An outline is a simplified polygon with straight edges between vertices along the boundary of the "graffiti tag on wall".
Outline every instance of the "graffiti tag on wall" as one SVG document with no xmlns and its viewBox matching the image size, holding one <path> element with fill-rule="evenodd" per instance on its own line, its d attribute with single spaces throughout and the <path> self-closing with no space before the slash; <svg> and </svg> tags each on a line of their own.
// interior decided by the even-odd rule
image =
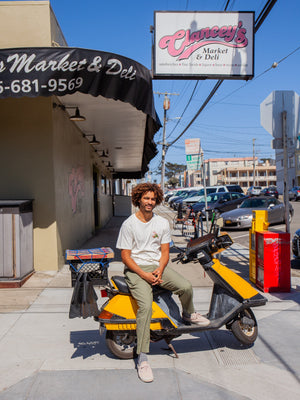
<svg viewBox="0 0 300 400">
<path fill-rule="evenodd" d="M 71 201 L 72 213 L 75 213 L 81 210 L 80 204 L 81 200 L 84 196 L 84 171 L 82 166 L 77 166 L 79 167 L 73 167 L 71 173 L 69 174 L 68 185 L 68 191 L 71 198 Z"/>
</svg>

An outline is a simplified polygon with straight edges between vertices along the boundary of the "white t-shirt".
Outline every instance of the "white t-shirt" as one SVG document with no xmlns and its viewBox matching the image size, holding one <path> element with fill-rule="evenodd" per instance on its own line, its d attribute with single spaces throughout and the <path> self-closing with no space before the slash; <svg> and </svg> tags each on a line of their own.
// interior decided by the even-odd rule
<svg viewBox="0 0 300 400">
<path fill-rule="evenodd" d="M 116 246 L 119 249 L 124 249 L 131 250 L 131 258 L 139 265 L 159 265 L 159 261 L 161 256 L 160 244 L 171 243 L 171 239 L 169 223 L 166 219 L 158 215 L 154 214 L 150 221 L 146 223 L 143 222 L 138 219 L 135 214 L 133 214 L 123 222 L 119 234 Z"/>
</svg>

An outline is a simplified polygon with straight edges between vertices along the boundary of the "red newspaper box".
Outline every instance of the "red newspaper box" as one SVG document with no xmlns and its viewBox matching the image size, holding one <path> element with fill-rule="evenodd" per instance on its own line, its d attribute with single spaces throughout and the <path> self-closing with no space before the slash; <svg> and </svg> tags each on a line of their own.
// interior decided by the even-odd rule
<svg viewBox="0 0 300 400">
<path fill-rule="evenodd" d="M 263 232 L 256 232 L 256 285 L 265 292 L 289 292 L 290 290 L 290 233 L 280 232 L 261 231 Z"/>
</svg>

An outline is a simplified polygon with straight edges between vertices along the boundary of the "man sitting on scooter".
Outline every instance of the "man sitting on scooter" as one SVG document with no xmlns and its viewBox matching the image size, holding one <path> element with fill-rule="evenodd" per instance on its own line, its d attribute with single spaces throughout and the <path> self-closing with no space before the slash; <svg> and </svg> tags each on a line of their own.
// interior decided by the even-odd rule
<svg viewBox="0 0 300 400">
<path fill-rule="evenodd" d="M 153 382 L 153 374 L 146 355 L 149 351 L 150 337 L 150 324 L 151 320 L 153 295 L 152 290 L 152 285 L 158 285 L 171 291 L 179 296 L 183 308 L 182 318 L 186 321 L 203 326 L 208 325 L 210 321 L 195 311 L 193 303 L 193 290 L 190 282 L 167 265 L 169 260 L 169 246 L 171 239 L 169 222 L 164 218 L 153 213 L 155 206 L 161 204 L 164 194 L 158 185 L 150 183 L 142 183 L 133 188 L 132 195 L 132 204 L 140 209 L 125 220 L 121 227 L 116 246 L 121 252 L 122 261 L 125 265 L 125 278 L 132 295 L 136 299 L 138 306 L 136 321 L 137 345 L 138 362 L 137 366 L 139 378 L 145 382 Z"/>
</svg>

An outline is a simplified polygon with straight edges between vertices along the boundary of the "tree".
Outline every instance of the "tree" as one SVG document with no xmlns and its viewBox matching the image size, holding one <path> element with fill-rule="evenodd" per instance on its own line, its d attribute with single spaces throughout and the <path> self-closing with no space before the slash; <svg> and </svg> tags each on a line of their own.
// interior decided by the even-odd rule
<svg viewBox="0 0 300 400">
<path fill-rule="evenodd" d="M 186 165 L 184 164 L 180 164 L 167 162 L 165 165 L 165 176 L 168 180 L 168 184 L 172 185 L 172 187 L 175 187 L 179 182 L 179 175 L 183 173 L 186 169 Z M 156 176 L 161 174 L 161 164 L 160 164 L 155 172 Z"/>
<path fill-rule="evenodd" d="M 186 169 L 186 165 L 182 164 L 173 163 L 167 162 L 165 165 L 165 175 L 169 180 L 171 177 L 175 177 L 179 175 L 185 171 Z M 161 174 L 161 165 L 159 165 L 158 170 L 157 168 L 156 174 Z"/>
<path fill-rule="evenodd" d="M 172 186 L 174 188 L 178 185 L 179 181 L 179 179 L 175 177 L 171 177 L 168 181 L 168 185 Z"/>
</svg>

